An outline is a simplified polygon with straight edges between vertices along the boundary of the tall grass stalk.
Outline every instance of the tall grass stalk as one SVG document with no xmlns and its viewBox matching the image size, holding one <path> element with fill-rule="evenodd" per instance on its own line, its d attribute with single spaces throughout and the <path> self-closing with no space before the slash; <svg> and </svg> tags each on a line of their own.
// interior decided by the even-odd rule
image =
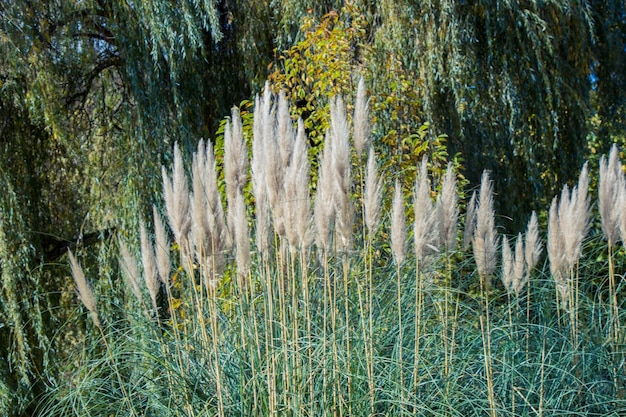
<svg viewBox="0 0 626 417">
<path fill-rule="evenodd" d="M 368 327 L 363 326 L 363 335 L 365 343 L 365 350 L 370 390 L 371 411 L 372 415 L 375 413 L 375 405 L 376 401 L 375 394 L 374 369 L 373 323 L 374 293 L 373 268 L 373 241 L 380 224 L 382 189 L 382 181 L 378 174 L 378 169 L 374 150 L 370 149 L 368 157 L 367 168 L 365 180 L 364 201 L 364 210 L 365 224 L 368 232 L 366 242 L 367 264 L 367 283 L 366 281 L 367 295 Z M 403 378 L 400 374 L 400 386 L 403 387 Z M 403 341 L 400 336 L 399 341 L 400 347 Z M 361 322 L 365 323 L 364 318 Z"/>
<path fill-rule="evenodd" d="M 609 284 L 609 297 L 611 305 L 611 312 L 609 328 L 612 352 L 617 352 L 620 335 L 620 322 L 615 275 L 614 258 L 614 246 L 621 235 L 622 242 L 626 242 L 626 216 L 623 211 L 626 206 L 626 180 L 619 157 L 617 146 L 613 144 L 608 159 L 603 155 L 600 160 L 598 198 L 602 229 L 608 242 Z M 613 369 L 615 390 L 623 395 L 624 389 L 620 387 L 617 377 L 617 370 Z"/>
<path fill-rule="evenodd" d="M 420 165 L 416 182 L 414 194 L 414 221 L 413 232 L 415 260 L 415 297 L 414 310 L 415 314 L 414 335 L 414 348 L 413 393 L 417 397 L 420 376 L 419 375 L 422 316 L 422 310 L 424 283 L 424 278 L 425 274 L 421 270 L 426 263 L 429 251 L 433 245 L 432 242 L 434 232 L 437 228 L 435 215 L 433 216 L 434 211 L 433 204 L 430 198 L 431 191 L 430 182 L 428 178 L 427 167 L 428 162 L 425 156 Z"/>
<path fill-rule="evenodd" d="M 526 334 L 526 357 L 528 358 L 529 354 L 530 332 L 531 293 L 531 272 L 535 267 L 539 261 L 539 258 L 543 250 L 541 241 L 539 237 L 538 222 L 536 211 L 533 211 L 527 227 L 524 258 L 526 275 L 526 325 L 527 329 Z"/>
<path fill-rule="evenodd" d="M 136 414 L 129 395 L 126 390 L 126 385 L 119 370 L 111 349 L 104 332 L 103 326 L 99 317 L 94 296 L 91 287 L 88 282 L 80 265 L 71 251 L 67 251 L 72 271 L 72 274 L 75 281 L 79 297 L 90 313 L 95 326 L 98 328 L 102 341 L 109 356 L 111 364 L 121 389 L 123 398 L 126 403 L 131 416 L 136 416 Z"/>
<path fill-rule="evenodd" d="M 570 190 L 566 185 L 562 190 L 560 200 L 556 197 L 552 201 L 549 216 L 548 249 L 551 271 L 557 285 L 558 294 L 564 311 L 568 313 L 571 337 L 573 345 L 578 347 L 579 323 L 578 313 L 579 309 L 578 263 L 582 252 L 582 242 L 587 233 L 589 225 L 589 204 L 587 196 L 588 186 L 588 176 L 587 163 L 582 168 L 577 186 Z"/>
<path fill-rule="evenodd" d="M 497 416 L 496 408 L 492 365 L 491 334 L 490 303 L 489 295 L 491 288 L 491 277 L 496 267 L 496 257 L 497 237 L 495 227 L 495 213 L 493 207 L 493 195 L 492 184 L 486 171 L 482 175 L 476 218 L 476 226 L 472 240 L 474 253 L 481 284 L 481 288 L 484 299 L 484 307 L 480 322 L 484 348 L 485 374 L 487 385 L 491 416 Z"/>
<path fill-rule="evenodd" d="M 454 338 L 456 322 L 456 314 L 452 320 L 452 326 L 450 326 L 450 302 L 449 298 L 452 287 L 452 259 L 457 243 L 457 221 L 459 217 L 456 178 L 451 161 L 447 167 L 446 173 L 443 179 L 440 192 L 435 206 L 439 229 L 439 235 L 437 241 L 438 245 L 441 249 L 445 260 L 445 266 L 446 270 L 442 284 L 444 293 L 443 320 L 443 329 L 446 351 L 445 370 L 447 375 L 454 353 L 454 349 L 455 343 Z"/>
<path fill-rule="evenodd" d="M 407 236 L 405 210 L 403 196 L 403 191 L 400 183 L 396 178 L 392 205 L 391 224 L 391 245 L 396 267 L 396 279 L 397 281 L 396 294 L 398 329 L 398 367 L 400 391 L 400 401 L 402 405 L 402 414 L 404 414 L 405 393 L 404 370 L 404 357 L 403 353 L 404 337 L 403 315 L 402 294 L 402 279 L 401 268 L 406 258 L 407 246 Z"/>
</svg>

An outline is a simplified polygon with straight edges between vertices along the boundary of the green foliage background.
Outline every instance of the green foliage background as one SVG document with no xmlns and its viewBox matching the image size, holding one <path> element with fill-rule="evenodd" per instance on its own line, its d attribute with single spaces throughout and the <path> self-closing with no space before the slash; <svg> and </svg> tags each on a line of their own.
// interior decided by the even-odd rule
<svg viewBox="0 0 626 417">
<path fill-rule="evenodd" d="M 386 178 L 402 178 L 409 193 L 417 160 L 428 153 L 432 172 L 442 174 L 447 160 L 453 158 L 471 187 L 478 183 L 482 169 L 491 169 L 499 212 L 507 215 L 500 226 L 515 232 L 521 230 L 532 209 L 544 212 L 561 186 L 575 179 L 583 160 L 607 152 L 611 143 L 626 141 L 626 8 L 621 1 L 580 0 L 459 2 L 450 0 L 408 1 L 185 0 L 181 2 L 112 0 L 29 1 L 7 0 L 0 7 L 0 260 L 2 287 L 0 304 L 0 414 L 30 416 L 47 383 L 64 377 L 61 371 L 84 330 L 74 311 L 77 303 L 64 252 L 69 247 L 85 256 L 102 289 L 117 287 L 117 261 L 108 248 L 113 236 L 136 237 L 138 216 L 160 201 L 160 169 L 170 162 L 173 142 L 178 141 L 188 155 L 201 137 L 220 141 L 219 125 L 233 104 L 253 99 L 267 81 L 294 99 L 293 115 L 304 116 L 315 146 L 320 146 L 328 119 L 327 103 L 331 94 L 346 94 L 349 107 L 359 76 L 364 75 L 371 99 L 373 142 L 382 155 Z"/>
</svg>

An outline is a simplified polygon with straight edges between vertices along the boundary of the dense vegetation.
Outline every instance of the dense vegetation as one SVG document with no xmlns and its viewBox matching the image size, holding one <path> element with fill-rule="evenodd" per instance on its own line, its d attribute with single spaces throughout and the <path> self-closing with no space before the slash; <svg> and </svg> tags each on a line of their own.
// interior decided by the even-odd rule
<svg viewBox="0 0 626 417">
<path fill-rule="evenodd" d="M 0 261 L 0 412 L 4 415 L 222 415 L 505 414 L 618 415 L 624 413 L 624 251 L 620 231 L 624 182 L 617 147 L 607 159 L 599 158 L 625 139 L 626 11 L 622 2 L 578 1 L 521 2 L 389 1 L 102 1 L 30 2 L 9 0 L 0 5 L 0 146 Z M 79 297 L 91 315 L 80 314 Z M 573 189 L 584 160 L 589 161 Z"/>
</svg>

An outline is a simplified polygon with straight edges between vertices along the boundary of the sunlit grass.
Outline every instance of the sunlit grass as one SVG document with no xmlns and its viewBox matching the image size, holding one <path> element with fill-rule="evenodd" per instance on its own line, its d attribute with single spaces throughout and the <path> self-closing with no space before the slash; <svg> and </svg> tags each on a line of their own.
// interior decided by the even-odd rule
<svg viewBox="0 0 626 417">
<path fill-rule="evenodd" d="M 611 281 L 598 254 L 607 246 L 598 234 L 583 240 L 582 257 L 569 272 L 571 302 L 564 306 L 546 259 L 527 271 L 529 282 L 511 293 L 501 283 L 499 239 L 494 234 L 489 182 L 481 193 L 476 228 L 469 227 L 473 249 L 455 244 L 463 240 L 456 199 L 444 210 L 438 201 L 437 185 L 427 180 L 426 161 L 417 179 L 416 196 L 414 218 L 424 222 L 405 239 L 416 247 L 398 258 L 399 243 L 391 244 L 392 223 L 391 204 L 383 204 L 382 225 L 366 229 L 356 212 L 367 213 L 367 200 L 342 173 L 350 172 L 343 159 L 331 153 L 345 150 L 345 119 L 328 134 L 334 136 L 322 161 L 315 198 L 326 198 L 307 205 L 304 221 L 285 216 L 284 198 L 281 182 L 294 167 L 280 147 L 294 138 L 273 139 L 283 130 L 293 136 L 296 129 L 277 129 L 275 114 L 270 112 L 275 99 L 267 93 L 257 104 L 257 110 L 267 112 L 254 118 L 265 127 L 255 130 L 256 151 L 276 146 L 271 160 L 253 154 L 255 204 L 237 212 L 240 217 L 227 221 L 223 210 L 203 201 L 197 193 L 211 189 L 204 178 L 188 180 L 178 159 L 171 182 L 166 168 L 167 213 L 175 242 L 169 249 L 172 261 L 169 276 L 161 279 L 159 297 L 143 288 L 142 300 L 121 278 L 109 293 L 98 293 L 98 331 L 87 332 L 77 366 L 67 366 L 68 380 L 51 382 L 51 390 L 40 409 L 42 415 L 253 416 L 483 415 L 502 416 L 533 415 L 620 415 L 626 411 L 624 363 L 626 345 L 621 330 L 626 314 L 620 304 L 623 284 Z M 244 255 L 236 250 L 246 246 L 224 227 L 244 221 L 244 244 L 257 239 Z M 272 227 L 259 226 L 263 191 L 267 191 Z M 144 240 L 140 255 L 144 271 L 156 271 L 145 251 L 153 250 Z M 210 146 L 204 155 L 196 154 L 194 164 L 214 164 Z M 454 223 L 442 229 L 442 213 L 453 213 Z M 308 196 L 309 184 L 304 183 L 292 195 Z M 201 224 L 213 238 L 193 233 Z M 393 194 L 383 186 L 383 200 L 390 202 Z M 612 278 L 615 257 L 624 255 L 609 252 Z M 188 183 L 193 183 L 195 200 L 189 199 Z M 473 214 L 465 214 L 465 223 L 474 222 Z M 313 206 L 319 230 L 313 229 Z M 338 108 L 334 117 L 346 117 Z M 223 239 L 217 252 L 215 239 Z M 186 215 L 194 220 L 185 227 Z M 261 159 L 268 166 L 255 165 Z"/>
</svg>

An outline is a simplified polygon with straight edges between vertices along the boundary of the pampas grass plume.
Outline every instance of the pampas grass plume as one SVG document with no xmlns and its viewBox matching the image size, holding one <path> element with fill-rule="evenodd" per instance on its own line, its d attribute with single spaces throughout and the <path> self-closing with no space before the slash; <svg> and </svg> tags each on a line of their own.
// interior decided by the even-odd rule
<svg viewBox="0 0 626 417">
<path fill-rule="evenodd" d="M 430 182 L 428 178 L 427 163 L 427 158 L 423 157 L 416 182 L 414 197 L 414 245 L 415 255 L 418 261 L 424 260 L 427 248 L 433 249 L 433 238 L 434 232 L 437 228 L 436 221 L 436 216 L 433 215 L 434 209 L 430 196 L 431 192 Z"/>
<path fill-rule="evenodd" d="M 368 111 L 368 99 L 366 95 L 366 91 L 364 78 L 360 77 L 358 85 L 353 118 L 354 132 L 354 145 L 356 153 L 360 157 L 364 152 L 368 150 L 370 143 L 370 137 L 369 139 L 370 129 Z"/>
<path fill-rule="evenodd" d="M 451 251 L 455 248 L 457 240 L 457 224 L 459 212 L 457 203 L 458 199 L 456 192 L 456 178 L 453 167 L 453 163 L 449 162 L 446 173 L 444 177 L 440 193 L 437 202 L 437 208 L 439 220 L 440 234 L 440 239 L 445 246 L 446 250 Z"/>
<path fill-rule="evenodd" d="M 135 260 L 132 256 L 126 244 L 120 239 L 119 241 L 120 255 L 119 262 L 122 270 L 124 271 L 124 275 L 127 279 L 131 290 L 137 299 L 141 302 L 143 301 L 141 290 L 139 283 L 139 273 L 137 264 Z"/>
<path fill-rule="evenodd" d="M 560 227 L 558 208 L 558 198 L 554 197 L 551 203 L 548 221 L 548 238 L 547 247 L 550 264 L 550 269 L 552 276 L 556 278 L 561 272 L 564 267 L 565 261 L 563 239 Z"/>
<path fill-rule="evenodd" d="M 533 211 L 527 227 L 525 247 L 525 253 L 524 257 L 526 266 L 526 272 L 528 276 L 531 270 L 535 267 L 539 260 L 542 250 L 542 245 L 539 236 L 537 215 L 535 211 Z"/>
<path fill-rule="evenodd" d="M 71 251 L 68 251 L 69 258 L 73 277 L 77 286 L 78 294 L 82 302 L 90 312 L 95 325 L 101 329 L 101 324 L 99 319 L 94 297 L 90 286 L 85 277 L 84 272 Z"/>
<path fill-rule="evenodd" d="M 407 247 L 407 241 L 406 218 L 404 208 L 403 190 L 400 182 L 396 179 L 395 183 L 392 207 L 391 226 L 391 243 L 393 254 L 397 264 L 401 265 L 404 261 L 406 257 Z"/>
<path fill-rule="evenodd" d="M 191 226 L 191 222 L 189 214 L 189 195 L 187 179 L 184 169 L 182 157 L 177 142 L 174 147 L 174 164 L 171 180 L 164 167 L 162 168 L 163 180 L 163 191 L 166 209 L 170 227 L 174 234 L 175 238 L 182 250 L 185 249 L 187 237 Z"/>
<path fill-rule="evenodd" d="M 171 265 L 170 256 L 170 250 L 169 252 L 170 245 L 164 225 L 160 215 L 157 210 L 156 206 L 153 206 L 153 214 L 155 234 L 155 251 L 157 267 L 160 280 L 169 289 L 169 278 Z"/>
<path fill-rule="evenodd" d="M 330 236 L 331 226 L 334 221 L 335 216 L 333 198 L 333 190 L 334 186 L 333 182 L 332 149 L 332 141 L 329 131 L 326 135 L 325 145 L 320 158 L 318 176 L 314 206 L 314 219 L 317 233 L 316 234 L 317 246 L 321 249 L 328 250 L 330 243 Z"/>
<path fill-rule="evenodd" d="M 341 97 L 336 97 L 330 102 L 331 122 L 331 136 L 332 144 L 331 149 L 332 173 L 332 178 L 334 181 L 333 199 L 335 212 L 335 234 L 337 238 L 336 244 L 340 252 L 347 252 L 351 247 L 353 232 L 353 210 L 350 198 L 352 180 L 351 175 L 349 132 L 347 121 L 345 105 Z"/>
<path fill-rule="evenodd" d="M 265 144 L 264 139 L 266 118 L 270 116 L 266 112 L 266 97 L 261 98 L 257 96 L 255 100 L 255 106 L 253 131 L 251 169 L 252 189 L 255 200 L 256 216 L 256 247 L 262 255 L 266 255 L 269 248 L 270 226 L 270 216 L 269 203 L 266 186 L 266 175 Z"/>
<path fill-rule="evenodd" d="M 239 278 L 243 280 L 250 273 L 250 240 L 248 224 L 248 220 L 246 214 L 246 209 L 243 194 L 239 191 L 235 197 L 234 214 L 234 232 L 235 240 L 237 269 Z"/>
<path fill-rule="evenodd" d="M 382 185 L 382 181 L 378 174 L 378 170 L 375 153 L 373 149 L 370 148 L 368 158 L 365 182 L 365 191 L 364 206 L 365 222 L 369 231 L 370 237 L 374 235 L 379 226 L 381 209 Z"/>
<path fill-rule="evenodd" d="M 589 224 L 589 203 L 587 198 L 588 186 L 588 174 L 587 163 L 584 164 L 580 175 L 578 185 L 570 192 L 567 186 L 563 188 L 558 208 L 559 229 L 562 237 L 563 254 L 568 268 L 572 267 L 579 261 L 582 251 L 582 242 L 587 233 Z"/>
<path fill-rule="evenodd" d="M 154 310 L 156 313 L 158 311 L 157 298 L 160 287 L 160 282 L 158 276 L 158 272 L 155 257 L 154 250 L 143 223 L 142 221 L 140 224 L 140 232 L 141 254 L 145 282 L 148 289 Z"/>
<path fill-rule="evenodd" d="M 293 150 L 295 133 L 292 120 L 289 111 L 289 104 L 286 98 L 284 89 L 279 94 L 276 115 L 276 139 L 281 163 L 280 167 L 287 167 L 291 159 L 291 154 Z"/>
<path fill-rule="evenodd" d="M 525 274 L 525 270 L 524 243 L 523 238 L 520 232 L 516 240 L 514 260 L 513 275 L 513 289 L 516 295 L 519 296 L 521 291 L 524 287 L 526 283 L 527 275 Z"/>
<path fill-rule="evenodd" d="M 602 229 L 608 241 L 610 246 L 613 246 L 619 237 L 622 214 L 622 203 L 624 183 L 624 176 L 618 154 L 617 146 L 613 143 L 608 159 L 603 155 L 600 160 L 599 169 L 599 183 L 598 187 L 599 199 L 599 207 Z"/>
<path fill-rule="evenodd" d="M 476 224 L 476 218 L 477 196 L 476 192 L 474 191 L 471 197 L 466 209 L 466 213 L 464 235 L 464 250 L 467 250 L 470 246 L 473 236 Z"/>
<path fill-rule="evenodd" d="M 196 260 L 201 261 L 203 254 L 207 251 L 206 242 L 206 236 L 210 233 L 209 218 L 207 215 L 208 206 L 207 197 L 205 194 L 206 186 L 206 170 L 204 152 L 205 152 L 204 141 L 200 139 L 197 150 L 193 155 L 192 164 L 192 193 L 190 197 L 191 219 L 192 219 L 191 238 L 195 251 Z"/>
<path fill-rule="evenodd" d="M 311 198 L 309 189 L 310 171 L 310 164 L 308 154 L 309 147 L 303 120 L 299 118 L 296 140 L 293 153 L 294 157 L 292 163 L 298 167 L 295 174 L 296 200 L 296 211 L 297 215 L 295 225 L 299 241 L 300 249 L 305 250 L 312 244 L 312 233 L 311 231 L 312 219 Z"/>
<path fill-rule="evenodd" d="M 242 192 L 247 180 L 247 166 L 248 162 L 247 157 L 247 149 L 243 134 L 241 117 L 238 109 L 234 107 L 231 113 L 231 121 L 226 123 L 224 133 L 224 176 L 226 187 L 227 206 L 234 208 L 237 194 Z M 234 221 L 233 214 L 236 210 L 232 209 L 228 211 L 227 225 L 229 230 L 232 230 Z"/>
<path fill-rule="evenodd" d="M 473 251 L 479 274 L 484 283 L 484 288 L 487 292 L 490 287 L 490 277 L 494 272 L 496 265 L 497 237 L 495 227 L 495 213 L 493 207 L 493 196 L 492 185 L 487 171 L 484 171 L 482 177 L 477 210 L 476 215 L 476 226 L 473 236 Z"/>
<path fill-rule="evenodd" d="M 505 288 L 510 295 L 513 291 L 513 277 L 514 261 L 513 254 L 510 247 L 507 236 L 503 236 L 502 241 L 502 275 L 501 279 Z"/>
</svg>

